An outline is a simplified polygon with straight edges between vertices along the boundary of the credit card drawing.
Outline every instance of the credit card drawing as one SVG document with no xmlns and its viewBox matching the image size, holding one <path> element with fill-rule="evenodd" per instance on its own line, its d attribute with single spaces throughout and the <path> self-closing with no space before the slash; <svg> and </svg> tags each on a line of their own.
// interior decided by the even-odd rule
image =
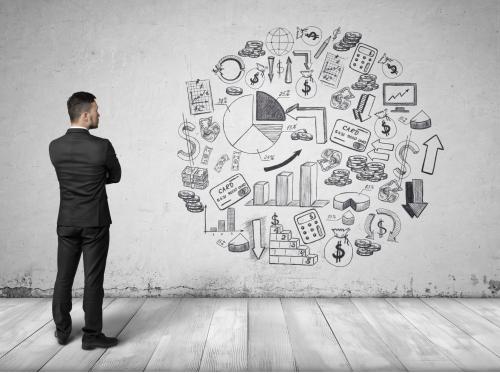
<svg viewBox="0 0 500 373">
<path fill-rule="evenodd" d="M 251 189 L 246 181 L 241 174 L 238 173 L 227 179 L 210 190 L 210 195 L 220 210 L 223 210 L 236 203 L 251 193 Z"/>
<path fill-rule="evenodd" d="M 330 137 L 330 141 L 337 144 L 356 151 L 360 152 L 364 152 L 368 144 L 371 135 L 370 131 L 355 124 L 345 121 L 341 119 L 338 119 L 335 124 Z"/>
</svg>

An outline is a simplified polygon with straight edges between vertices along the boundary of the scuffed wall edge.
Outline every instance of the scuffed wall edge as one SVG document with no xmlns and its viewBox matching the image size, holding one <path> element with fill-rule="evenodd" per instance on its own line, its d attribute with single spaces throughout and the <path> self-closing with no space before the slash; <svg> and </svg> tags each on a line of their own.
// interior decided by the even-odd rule
<svg viewBox="0 0 500 373">
<path fill-rule="evenodd" d="M 105 289 L 105 297 L 261 297 L 375 297 L 467 297 L 500 298 L 500 281 L 489 280 L 487 289 L 472 292 L 431 290 L 427 288 L 422 291 L 417 289 L 395 289 L 391 291 L 380 289 L 374 294 L 369 294 L 365 292 L 349 290 L 337 290 L 333 292 L 327 292 L 323 289 L 316 289 L 309 287 L 301 290 L 276 287 L 271 290 L 263 289 L 207 288 L 198 289 L 184 286 L 176 286 L 164 288 L 158 287 L 149 287 L 141 290 L 136 287 L 113 288 Z M 33 288 L 21 286 L 19 287 L 6 287 L 0 288 L 0 298 L 50 297 L 53 293 L 53 288 L 47 289 Z M 83 288 L 74 289 L 72 293 L 74 297 L 83 297 Z"/>
</svg>

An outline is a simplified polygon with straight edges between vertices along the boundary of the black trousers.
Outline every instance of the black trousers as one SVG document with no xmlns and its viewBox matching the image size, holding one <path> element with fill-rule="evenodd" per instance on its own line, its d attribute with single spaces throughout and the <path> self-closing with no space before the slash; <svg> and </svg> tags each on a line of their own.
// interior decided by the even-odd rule
<svg viewBox="0 0 500 373">
<path fill-rule="evenodd" d="M 83 308 L 85 315 L 85 325 L 82 330 L 86 334 L 99 334 L 102 330 L 102 306 L 104 294 L 103 285 L 106 262 L 109 244 L 109 225 L 100 227 L 79 227 L 57 226 L 58 244 L 57 265 L 58 269 L 54 289 L 52 306 L 53 318 L 58 331 L 65 334 L 70 334 L 72 327 L 72 322 L 70 314 L 72 307 L 72 287 L 82 252 L 83 256 L 85 281 L 84 285 Z"/>
</svg>

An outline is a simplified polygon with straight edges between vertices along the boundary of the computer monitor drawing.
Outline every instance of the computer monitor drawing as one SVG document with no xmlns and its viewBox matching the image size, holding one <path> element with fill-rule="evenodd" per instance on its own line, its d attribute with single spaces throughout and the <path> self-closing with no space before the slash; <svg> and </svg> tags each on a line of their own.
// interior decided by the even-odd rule
<svg viewBox="0 0 500 373">
<path fill-rule="evenodd" d="M 417 87 L 416 83 L 383 83 L 383 106 L 396 106 L 396 108 L 390 111 L 398 113 L 406 113 L 410 111 L 406 109 L 405 110 L 404 106 L 415 106 L 417 103 Z"/>
</svg>

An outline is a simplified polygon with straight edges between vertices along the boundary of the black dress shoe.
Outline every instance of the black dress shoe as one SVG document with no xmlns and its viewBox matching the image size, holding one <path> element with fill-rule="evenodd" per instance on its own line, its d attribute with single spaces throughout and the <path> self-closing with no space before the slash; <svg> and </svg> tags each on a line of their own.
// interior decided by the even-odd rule
<svg viewBox="0 0 500 373">
<path fill-rule="evenodd" d="M 107 348 L 115 346 L 118 344 L 118 339 L 111 337 L 107 337 L 102 333 L 96 335 L 84 335 L 82 338 L 82 349 L 87 350 L 91 350 L 95 348 Z"/>
<path fill-rule="evenodd" d="M 62 345 L 66 345 L 69 339 L 70 335 L 71 334 L 64 334 L 56 330 L 55 333 L 55 337 L 56 337 L 59 344 Z"/>
</svg>

